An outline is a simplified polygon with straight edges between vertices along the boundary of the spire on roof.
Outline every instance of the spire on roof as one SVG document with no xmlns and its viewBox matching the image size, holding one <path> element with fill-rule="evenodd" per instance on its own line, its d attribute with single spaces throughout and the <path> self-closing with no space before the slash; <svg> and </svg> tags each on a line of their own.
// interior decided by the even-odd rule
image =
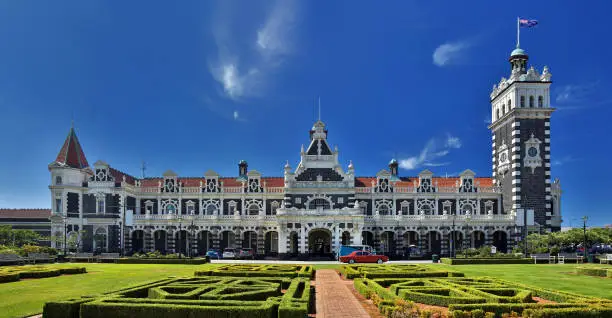
<svg viewBox="0 0 612 318">
<path fill-rule="evenodd" d="M 67 137 L 56 158 L 55 162 L 61 165 L 79 169 L 82 169 L 90 167 L 80 144 L 76 135 L 73 122 L 71 123 L 71 127 Z"/>
</svg>

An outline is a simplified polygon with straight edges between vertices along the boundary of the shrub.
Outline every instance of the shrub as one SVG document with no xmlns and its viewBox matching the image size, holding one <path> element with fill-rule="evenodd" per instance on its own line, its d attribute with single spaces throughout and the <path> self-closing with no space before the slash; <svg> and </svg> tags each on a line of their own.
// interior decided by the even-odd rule
<svg viewBox="0 0 612 318">
<path fill-rule="evenodd" d="M 121 258 L 117 260 L 117 263 L 122 264 L 184 264 L 199 265 L 209 263 L 208 258 L 161 258 L 155 259 L 157 258 L 141 257 L 130 257 L 128 258 Z"/>
<path fill-rule="evenodd" d="M 447 258 L 442 258 L 441 261 L 442 263 L 450 265 L 464 265 L 487 264 L 533 264 L 534 260 L 530 258 L 511 258 L 506 258 L 453 258 L 455 259 Z"/>
<path fill-rule="evenodd" d="M 577 274 L 593 276 L 606 277 L 611 277 L 612 268 L 604 268 L 584 267 L 578 267 L 577 266 L 576 271 Z"/>
</svg>

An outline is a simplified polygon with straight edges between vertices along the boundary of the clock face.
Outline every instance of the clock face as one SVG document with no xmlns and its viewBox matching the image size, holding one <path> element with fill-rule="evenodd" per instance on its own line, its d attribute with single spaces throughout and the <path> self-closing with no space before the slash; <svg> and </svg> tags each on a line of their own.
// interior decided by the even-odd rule
<svg viewBox="0 0 612 318">
<path fill-rule="evenodd" d="M 530 147 L 528 150 L 528 155 L 532 157 L 535 157 L 537 154 L 537 149 L 534 147 Z"/>
</svg>

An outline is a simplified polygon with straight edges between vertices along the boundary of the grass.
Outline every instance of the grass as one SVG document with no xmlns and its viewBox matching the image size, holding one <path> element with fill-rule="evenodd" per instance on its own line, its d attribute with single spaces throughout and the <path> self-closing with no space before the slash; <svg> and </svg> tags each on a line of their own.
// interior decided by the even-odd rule
<svg viewBox="0 0 612 318">
<path fill-rule="evenodd" d="M 88 273 L 76 275 L 63 275 L 59 277 L 36 279 L 27 279 L 16 282 L 0 284 L 0 317 L 21 317 L 40 313 L 45 302 L 53 300 L 58 300 L 90 294 L 96 294 L 118 289 L 128 285 L 171 276 L 191 276 L 195 270 L 201 269 L 205 266 L 215 266 L 219 264 L 201 265 L 144 264 L 81 264 L 74 266 L 86 266 Z M 555 265 L 475 265 L 450 266 L 439 264 L 425 265 L 438 268 L 446 267 L 463 272 L 468 276 L 490 276 L 544 288 L 568 291 L 590 296 L 612 299 L 612 279 L 578 275 L 574 272 L 575 264 Z M 340 265 L 334 264 L 316 264 L 315 269 L 337 269 Z M 60 265 L 65 267 L 71 265 Z"/>
</svg>

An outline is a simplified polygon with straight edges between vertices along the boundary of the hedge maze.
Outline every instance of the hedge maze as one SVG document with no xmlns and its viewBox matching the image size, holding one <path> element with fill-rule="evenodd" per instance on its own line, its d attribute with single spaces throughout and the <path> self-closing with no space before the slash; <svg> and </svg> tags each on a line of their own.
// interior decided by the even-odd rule
<svg viewBox="0 0 612 318">
<path fill-rule="evenodd" d="M 354 280 L 354 286 L 363 295 L 368 298 L 379 298 L 378 306 L 382 313 L 389 314 L 397 309 L 398 300 L 437 306 L 448 307 L 450 317 L 483 317 L 486 312 L 491 317 L 497 317 L 514 312 L 524 317 L 612 317 L 612 301 L 563 292 L 536 288 L 520 284 L 487 277 L 474 278 L 456 277 L 427 277 L 425 278 L 358 278 Z"/>
<path fill-rule="evenodd" d="M 341 267 L 340 272 L 342 275 L 348 279 L 361 278 L 409 278 L 432 277 L 462 277 L 465 275 L 459 272 L 440 269 L 434 269 L 420 265 L 400 264 L 402 265 L 345 265 Z"/>
<path fill-rule="evenodd" d="M 46 266 L 11 266 L 9 267 L 4 267 L 0 268 L 0 283 L 13 282 L 26 278 L 38 278 L 53 277 L 68 274 L 77 274 L 86 273 L 86 267 L 73 267 L 57 268 Z"/>
<path fill-rule="evenodd" d="M 309 314 L 311 293 L 310 278 L 312 266 L 271 266 L 261 265 L 239 266 L 222 266 L 213 270 L 197 271 L 195 277 L 169 278 L 130 287 L 101 295 L 86 296 L 63 301 L 46 303 L 43 310 L 43 317 L 130 317 L 143 318 L 166 317 L 277 317 L 281 318 L 292 317 L 305 317 Z M 268 274 L 255 274 L 255 267 L 259 267 L 259 271 Z M 301 273 L 304 277 L 298 277 Z"/>
<path fill-rule="evenodd" d="M 595 276 L 603 277 L 612 278 L 612 267 L 577 267 L 576 270 L 576 274 L 582 275 Z"/>
<path fill-rule="evenodd" d="M 222 276 L 245 277 L 286 277 L 290 278 L 297 277 L 303 277 L 314 278 L 314 274 L 315 272 L 312 265 L 284 265 L 262 264 L 246 264 L 242 265 L 227 265 L 216 267 L 211 267 L 206 270 L 195 271 L 195 276 Z"/>
</svg>

